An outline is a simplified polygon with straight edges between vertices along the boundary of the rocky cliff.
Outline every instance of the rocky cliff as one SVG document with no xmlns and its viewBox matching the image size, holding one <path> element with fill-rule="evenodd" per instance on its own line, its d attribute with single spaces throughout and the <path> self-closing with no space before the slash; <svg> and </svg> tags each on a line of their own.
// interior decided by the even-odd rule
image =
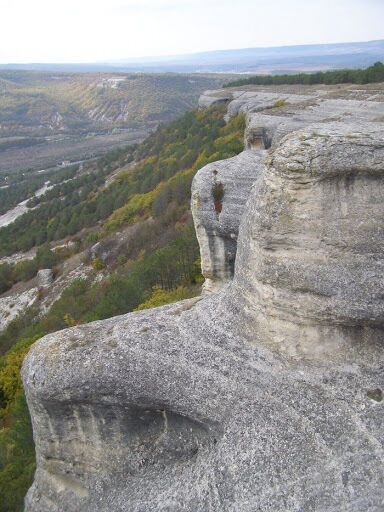
<svg viewBox="0 0 384 512">
<path fill-rule="evenodd" d="M 69 329 L 45 337 L 32 347 L 22 371 L 33 423 L 37 454 L 36 479 L 26 498 L 27 512 L 252 511 L 380 512 L 384 509 L 383 401 L 384 283 L 383 276 L 384 214 L 384 103 L 381 89 L 341 88 L 230 91 L 228 115 L 240 111 L 247 112 L 246 152 L 228 161 L 214 163 L 199 171 L 193 185 L 192 205 L 208 292 L 200 298 Z M 202 100 L 204 105 L 223 100 L 223 92 L 207 92 Z"/>
</svg>

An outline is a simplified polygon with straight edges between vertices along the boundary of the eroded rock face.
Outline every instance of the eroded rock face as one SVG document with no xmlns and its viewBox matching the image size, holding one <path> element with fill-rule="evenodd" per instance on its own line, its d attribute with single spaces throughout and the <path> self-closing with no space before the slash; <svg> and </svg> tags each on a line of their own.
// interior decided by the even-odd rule
<svg viewBox="0 0 384 512">
<path fill-rule="evenodd" d="M 248 151 L 227 164 L 213 164 L 196 178 L 193 191 L 194 211 L 204 261 L 209 262 L 212 254 L 204 255 L 204 238 L 199 229 L 218 233 L 224 239 L 239 223 L 217 218 L 210 194 L 217 175 L 235 198 L 234 167 L 261 166 L 240 220 L 234 277 L 217 292 L 171 305 L 76 327 L 47 336 L 33 346 L 23 366 L 23 376 L 34 429 L 37 454 L 37 469 L 34 483 L 26 498 L 27 512 L 105 512 L 116 511 L 231 512 L 277 511 L 318 512 L 380 512 L 384 506 L 384 434 L 383 395 L 384 293 L 383 270 L 384 124 L 350 116 L 347 123 L 342 121 L 318 122 L 286 133 L 267 150 Z M 220 265 L 207 264 L 206 277 L 215 276 Z M 236 211 L 234 198 L 226 206 Z M 225 214 L 225 194 L 220 215 Z"/>
<path fill-rule="evenodd" d="M 257 183 L 249 201 L 242 229 L 235 285 L 254 313 L 255 329 L 262 340 L 279 343 L 293 353 L 301 350 L 308 352 L 330 350 L 329 344 L 350 346 L 355 326 L 362 337 L 364 329 L 381 338 L 384 324 L 384 223 L 384 143 L 382 127 L 376 124 L 350 125 L 334 123 L 326 125 L 314 125 L 285 137 L 269 158 L 263 176 Z"/>
<path fill-rule="evenodd" d="M 229 102 L 232 98 L 232 94 L 230 92 L 220 91 L 218 94 L 218 91 L 207 91 L 199 97 L 199 104 L 198 102 L 200 108 L 208 108 L 214 105 L 221 104 L 225 104 Z"/>
<path fill-rule="evenodd" d="M 0 297 L 0 332 L 6 328 L 18 315 L 21 315 L 38 300 L 38 289 L 34 287 L 18 294 L 16 297 L 10 294 L 4 294 L 4 296 Z"/>
<path fill-rule="evenodd" d="M 293 88 L 279 87 L 269 89 L 256 87 L 256 90 L 240 91 L 236 90 L 208 91 L 200 98 L 200 106 L 209 106 L 217 102 L 233 100 L 228 104 L 228 117 L 241 113 L 247 113 L 247 124 L 245 134 L 245 152 L 234 158 L 208 165 L 199 171 L 194 180 L 192 191 L 192 209 L 201 250 L 203 275 L 206 279 L 204 290 L 209 291 L 216 290 L 233 277 L 237 246 L 238 229 L 243 213 L 245 203 L 255 182 L 262 174 L 267 150 L 277 149 L 283 138 L 308 126 L 319 125 L 320 132 L 324 131 L 320 125 L 326 124 L 325 133 L 332 128 L 328 125 L 336 122 L 351 123 L 350 128 L 353 138 L 353 123 L 358 122 L 380 126 L 384 118 L 384 95 L 376 94 L 376 90 L 353 89 L 352 87 L 321 89 L 306 87 Z"/>
<path fill-rule="evenodd" d="M 245 151 L 238 156 L 225 160 L 209 164 L 199 171 L 194 179 L 192 187 L 192 209 L 196 231 L 201 250 L 202 272 L 205 278 L 205 290 L 211 291 L 216 290 L 224 283 L 233 278 L 237 246 L 237 240 L 240 222 L 253 185 L 261 176 L 263 169 L 266 152 Z"/>
</svg>

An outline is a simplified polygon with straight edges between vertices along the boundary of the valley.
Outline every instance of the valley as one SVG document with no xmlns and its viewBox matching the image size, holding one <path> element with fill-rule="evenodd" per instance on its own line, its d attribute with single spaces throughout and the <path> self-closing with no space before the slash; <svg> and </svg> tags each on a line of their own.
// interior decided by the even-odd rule
<svg viewBox="0 0 384 512">
<path fill-rule="evenodd" d="M 141 141 L 161 123 L 170 121 L 195 105 L 202 91 L 222 85 L 229 75 L 200 75 L 117 73 L 78 73 L 0 70 L 0 174 L 18 170 L 39 169 L 59 165 L 64 161 L 74 161 L 93 158 L 117 147 Z"/>
</svg>

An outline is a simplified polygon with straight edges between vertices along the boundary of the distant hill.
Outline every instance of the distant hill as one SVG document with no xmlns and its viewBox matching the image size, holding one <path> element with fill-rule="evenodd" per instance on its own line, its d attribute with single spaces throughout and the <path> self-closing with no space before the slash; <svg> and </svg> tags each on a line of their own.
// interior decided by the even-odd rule
<svg viewBox="0 0 384 512">
<path fill-rule="evenodd" d="M 160 122 L 167 122 L 179 116 L 196 105 L 199 96 L 204 90 L 219 87 L 226 81 L 224 76 L 171 74 L 73 73 L 12 70 L 0 70 L 0 171 L 28 168 L 31 164 L 35 168 L 55 165 L 64 160 L 84 159 L 142 138 Z"/>
<path fill-rule="evenodd" d="M 170 74 L 152 74 L 62 73 L 1 70 L 0 75 L 0 122 L 2 126 L 1 136 L 22 135 L 31 131 L 44 135 L 55 133 L 79 132 L 99 131 L 104 129 L 140 126 L 144 123 L 153 123 L 169 121 L 195 106 L 199 94 L 207 88 L 219 85 L 224 81 L 221 77 L 193 76 Z"/>
<path fill-rule="evenodd" d="M 384 59 L 384 39 L 375 41 L 314 45 L 304 45 L 212 51 L 185 55 L 122 60 L 118 62 L 73 64 L 18 64 L 0 65 L 0 68 L 27 69 L 66 71 L 85 71 L 89 72 L 106 71 L 181 72 L 189 73 L 202 72 L 248 73 L 269 74 L 302 72 L 334 69 L 367 67 L 376 62 Z"/>
</svg>

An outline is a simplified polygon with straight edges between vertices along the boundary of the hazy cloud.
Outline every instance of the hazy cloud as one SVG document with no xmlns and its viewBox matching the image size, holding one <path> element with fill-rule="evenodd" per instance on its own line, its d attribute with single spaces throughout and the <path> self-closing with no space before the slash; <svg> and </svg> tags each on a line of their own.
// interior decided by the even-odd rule
<svg viewBox="0 0 384 512">
<path fill-rule="evenodd" d="M 69 62 L 102 61 L 149 55 L 164 55 L 218 49 L 294 44 L 354 41 L 384 38 L 384 0 L 251 0 L 16 0 L 0 0 L 0 15 L 2 22 L 0 33 L 0 62 Z"/>
</svg>

